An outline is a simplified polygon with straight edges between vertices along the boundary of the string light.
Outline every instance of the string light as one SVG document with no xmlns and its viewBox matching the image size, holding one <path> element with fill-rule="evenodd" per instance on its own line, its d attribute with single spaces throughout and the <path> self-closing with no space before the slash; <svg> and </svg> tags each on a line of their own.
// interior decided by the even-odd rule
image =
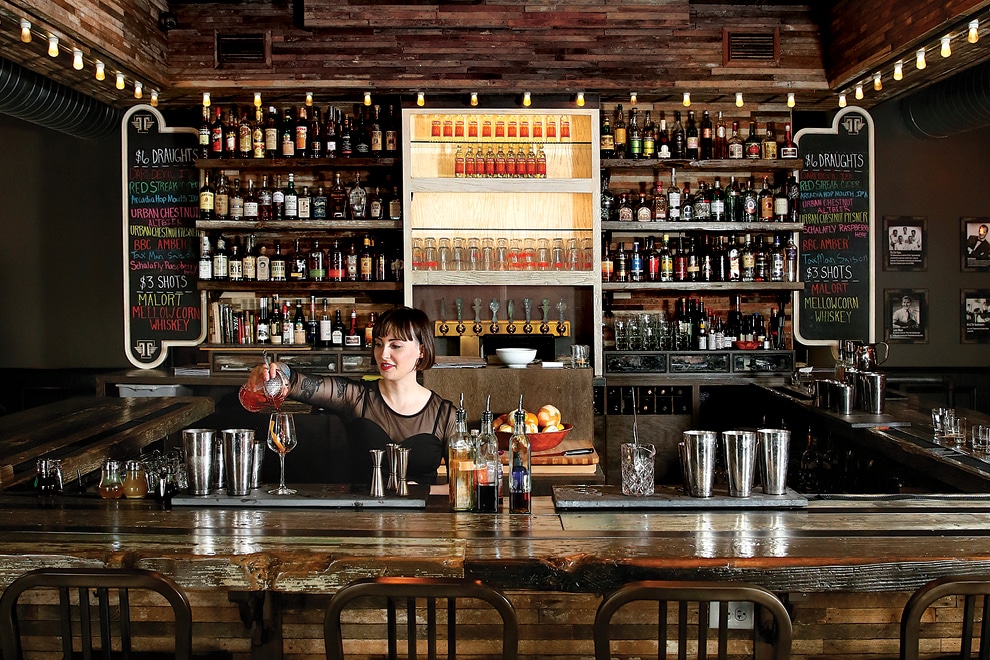
<svg viewBox="0 0 990 660">
<path fill-rule="evenodd" d="M 254 95 L 254 105 L 256 108 L 260 108 L 262 104 L 262 96 L 260 92 L 255 92 Z"/>
<path fill-rule="evenodd" d="M 134 97 L 137 99 L 141 99 L 143 96 L 143 83 L 138 81 L 134 81 Z"/>
<path fill-rule="evenodd" d="M 881 91 L 883 87 L 882 82 L 882 74 L 879 72 L 875 72 L 873 79 L 873 87 L 875 91 Z"/>
<path fill-rule="evenodd" d="M 840 108 L 844 108 L 847 106 L 846 93 L 839 94 L 838 105 Z"/>
<path fill-rule="evenodd" d="M 372 96 L 370 92 L 366 91 L 364 94 L 364 105 L 369 107 L 372 103 Z"/>
<path fill-rule="evenodd" d="M 940 39 L 941 44 L 940 51 L 940 55 L 944 58 L 948 58 L 951 54 L 951 36 L 947 35 Z"/>
<path fill-rule="evenodd" d="M 74 70 L 82 70 L 84 65 L 83 58 L 83 54 L 81 50 L 76 47 L 73 51 L 73 60 L 72 65 Z"/>
<path fill-rule="evenodd" d="M 58 37 L 55 35 L 50 35 L 49 38 L 48 54 L 52 57 L 57 57 L 59 54 L 59 49 L 58 45 L 59 41 Z"/>
<path fill-rule="evenodd" d="M 584 94 L 583 92 L 578 92 L 576 96 L 576 105 L 579 107 L 584 107 L 585 103 L 585 99 Z"/>
<path fill-rule="evenodd" d="M 736 92 L 735 95 L 735 105 L 738 107 L 743 107 L 744 103 L 743 95 L 742 92 Z"/>
<path fill-rule="evenodd" d="M 31 22 L 25 19 L 21 19 L 20 24 L 20 40 L 24 43 L 30 43 L 32 39 L 32 34 L 31 29 L 32 25 Z"/>
<path fill-rule="evenodd" d="M 94 64 L 95 66 L 95 79 L 99 81 L 105 80 L 105 65 L 101 60 L 96 60 Z"/>
<path fill-rule="evenodd" d="M 632 91 L 631 93 L 630 91 L 630 97 L 629 101 L 630 105 L 636 105 L 637 103 L 637 93 L 636 91 Z"/>
<path fill-rule="evenodd" d="M 418 92 L 417 95 L 417 102 L 416 100 L 417 106 L 421 107 L 425 105 L 425 93 L 423 92 Z"/>
<path fill-rule="evenodd" d="M 862 84 L 857 84 L 855 88 L 855 97 L 858 101 L 859 100 L 863 99 L 864 94 L 863 93 L 863 89 Z"/>
<path fill-rule="evenodd" d="M 895 62 L 894 67 L 893 77 L 895 81 L 899 81 L 903 79 L 903 60 L 899 60 Z"/>
<path fill-rule="evenodd" d="M 789 92 L 787 96 L 787 105 L 790 109 L 791 108 L 795 107 L 796 104 L 795 95 L 793 92 Z"/>
<path fill-rule="evenodd" d="M 479 103 L 478 94 L 477 92 L 472 92 L 470 95 L 470 101 L 469 101 L 471 106 L 474 107 L 478 106 Z"/>
<path fill-rule="evenodd" d="M 159 94 L 158 90 L 151 90 L 150 102 L 153 107 L 157 107 L 158 105 Z"/>
<path fill-rule="evenodd" d="M 531 93 L 527 91 L 528 92 L 524 92 L 523 99 L 522 104 L 523 102 L 523 106 L 528 107 L 531 105 Z"/>
<path fill-rule="evenodd" d="M 118 90 L 123 90 L 125 86 L 125 81 L 124 74 L 118 71 L 116 74 L 116 81 L 115 85 Z"/>
<path fill-rule="evenodd" d="M 917 50 L 916 55 L 916 68 L 921 71 L 927 67 L 925 49 L 923 48 Z"/>
<path fill-rule="evenodd" d="M 968 27 L 967 39 L 968 43 L 973 44 L 977 43 L 979 39 L 979 19 L 975 19 L 969 22 Z"/>
<path fill-rule="evenodd" d="M 311 92 L 307 92 L 305 98 L 305 103 L 307 107 L 311 107 L 313 103 L 313 93 Z M 367 106 L 367 101 L 366 104 Z"/>
<path fill-rule="evenodd" d="M 684 107 L 689 107 L 691 104 L 690 92 L 684 92 L 683 95 L 683 99 L 682 103 Z"/>
<path fill-rule="evenodd" d="M 210 107 L 211 103 L 211 97 L 210 92 L 204 92 L 202 99 L 202 105 L 205 107 Z"/>
</svg>

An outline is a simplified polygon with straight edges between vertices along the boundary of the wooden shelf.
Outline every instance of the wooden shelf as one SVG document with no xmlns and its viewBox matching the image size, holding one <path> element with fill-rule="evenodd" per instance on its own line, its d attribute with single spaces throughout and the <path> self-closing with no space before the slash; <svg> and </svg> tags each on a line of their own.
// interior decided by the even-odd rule
<svg viewBox="0 0 990 660">
<path fill-rule="evenodd" d="M 588 270 L 583 271 L 428 271 L 417 270 L 407 273 L 407 277 L 413 285 L 492 286 L 593 286 L 600 280 L 600 272 Z"/>
<path fill-rule="evenodd" d="M 226 220 L 197 220 L 195 225 L 197 229 L 210 230 L 225 230 L 242 232 L 265 231 L 275 232 L 288 231 L 342 231 L 399 230 L 402 226 L 401 220 L 381 220 L 309 219 L 307 220 L 248 221 Z"/>
<path fill-rule="evenodd" d="M 601 223 L 602 229 L 613 232 L 638 233 L 701 231 L 722 232 L 742 232 L 765 233 L 772 232 L 801 231 L 804 223 L 781 222 L 634 222 L 606 221 Z"/>
<path fill-rule="evenodd" d="M 776 159 L 772 160 L 756 159 L 687 160 L 683 159 L 617 159 L 613 158 L 600 160 L 601 169 L 634 169 L 649 168 L 669 170 L 671 168 L 687 171 L 740 172 L 777 170 L 781 169 L 800 170 L 803 164 L 802 159 Z"/>
<path fill-rule="evenodd" d="M 795 291 L 804 290 L 804 282 L 751 282 L 747 281 L 725 282 L 678 281 L 674 282 L 602 282 L 603 291 L 736 291 Z"/>
<path fill-rule="evenodd" d="M 268 158 L 261 159 L 250 158 L 246 159 L 196 159 L 196 167 L 200 169 L 214 169 L 237 170 L 247 169 L 272 171 L 345 169 L 394 168 L 401 163 L 399 158 Z"/>
<path fill-rule="evenodd" d="M 199 290 L 210 291 L 252 291 L 261 290 L 296 295 L 307 294 L 312 291 L 331 292 L 397 292 L 402 290 L 402 282 L 328 281 L 307 281 L 302 282 L 256 281 L 198 281 L 197 286 Z"/>
</svg>

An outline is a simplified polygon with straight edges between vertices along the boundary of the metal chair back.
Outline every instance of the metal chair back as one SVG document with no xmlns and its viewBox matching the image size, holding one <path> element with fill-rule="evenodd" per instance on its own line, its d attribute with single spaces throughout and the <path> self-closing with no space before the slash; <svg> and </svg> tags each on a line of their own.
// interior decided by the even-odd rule
<svg viewBox="0 0 990 660">
<path fill-rule="evenodd" d="M 900 639 L 900 660 L 917 660 L 919 656 L 920 634 L 923 615 L 935 602 L 950 596 L 960 596 L 964 598 L 963 618 L 960 624 L 960 652 L 956 657 L 966 660 L 973 658 L 974 648 L 974 630 L 977 622 L 976 611 L 980 612 L 980 624 L 978 657 L 982 660 L 990 660 L 990 580 L 990 576 L 949 576 L 932 580 L 915 591 L 908 600 L 902 613 Z M 944 629 L 944 623 L 939 626 Z"/>
</svg>

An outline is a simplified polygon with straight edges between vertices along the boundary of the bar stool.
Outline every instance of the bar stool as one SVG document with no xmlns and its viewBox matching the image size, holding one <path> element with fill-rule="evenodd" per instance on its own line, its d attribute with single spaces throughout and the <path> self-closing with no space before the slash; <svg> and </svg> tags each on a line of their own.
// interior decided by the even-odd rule
<svg viewBox="0 0 990 660">
<path fill-rule="evenodd" d="M 378 610 L 385 609 L 387 616 L 388 660 L 397 660 L 398 636 L 397 607 L 404 606 L 406 614 L 405 638 L 408 660 L 415 660 L 417 656 L 417 599 L 424 599 L 426 606 L 426 635 L 428 660 L 437 660 L 437 600 L 446 600 L 447 606 L 446 636 L 448 660 L 456 660 L 457 602 L 467 600 L 483 601 L 496 611 L 502 622 L 502 644 L 501 657 L 505 660 L 516 660 L 518 648 L 518 622 L 513 606 L 502 593 L 475 580 L 456 578 L 381 577 L 355 580 L 337 591 L 331 599 L 325 614 L 324 633 L 327 660 L 344 660 L 341 613 L 360 599 L 365 599 L 365 606 L 369 605 Z"/>
<path fill-rule="evenodd" d="M 153 571 L 137 569 L 105 569 L 101 568 L 57 569 L 42 568 L 27 573 L 14 580 L 0 596 L 0 649 L 6 660 L 22 659 L 21 638 L 17 617 L 17 602 L 23 593 L 32 589 L 57 589 L 59 596 L 59 633 L 64 658 L 73 658 L 73 629 L 72 610 L 78 607 L 80 644 L 83 658 L 148 657 L 148 654 L 131 653 L 132 631 L 129 592 L 133 590 L 153 591 L 159 594 L 170 604 L 174 617 L 173 647 L 158 656 L 187 660 L 191 658 L 192 636 L 192 616 L 189 601 L 174 581 Z M 93 618 L 99 619 L 100 645 L 94 652 L 93 639 Z M 118 629 L 120 655 L 111 651 L 114 629 Z M 98 610 L 94 613 L 90 597 L 90 590 L 96 591 Z M 117 590 L 116 609 L 110 598 L 110 590 Z M 77 590 L 76 598 L 72 599 L 72 589 Z M 50 637 L 52 633 L 46 630 L 42 635 Z"/>
<path fill-rule="evenodd" d="M 977 610 L 981 611 L 981 619 L 979 639 L 979 660 L 990 660 L 990 598 L 990 576 L 947 576 L 930 581 L 915 591 L 907 601 L 901 617 L 900 654 L 901 660 L 917 660 L 919 656 L 921 618 L 931 605 L 940 599 L 952 596 L 964 596 L 964 612 L 960 627 L 960 654 L 950 654 L 955 658 L 969 659 L 973 657 L 973 636 Z"/>
<path fill-rule="evenodd" d="M 659 660 L 667 657 L 667 642 L 674 638 L 677 642 L 677 656 L 679 660 L 686 660 L 689 642 L 697 642 L 697 659 L 709 657 L 707 647 L 712 603 L 717 603 L 718 621 L 717 627 L 718 659 L 723 660 L 727 657 L 729 635 L 729 602 L 746 602 L 754 604 L 751 658 L 765 657 L 763 647 L 768 645 L 773 660 L 787 660 L 791 654 L 792 628 L 789 616 L 783 604 L 774 594 L 759 586 L 751 584 L 696 581 L 640 581 L 626 584 L 604 598 L 597 611 L 593 630 L 596 660 L 611 660 L 611 641 L 618 639 L 618 626 L 612 623 L 613 616 L 625 605 L 638 601 L 651 601 L 657 603 L 658 608 L 656 620 L 645 621 L 639 616 L 623 629 L 650 623 L 656 624 Z M 668 633 L 668 614 L 675 620 L 676 635 Z"/>
</svg>

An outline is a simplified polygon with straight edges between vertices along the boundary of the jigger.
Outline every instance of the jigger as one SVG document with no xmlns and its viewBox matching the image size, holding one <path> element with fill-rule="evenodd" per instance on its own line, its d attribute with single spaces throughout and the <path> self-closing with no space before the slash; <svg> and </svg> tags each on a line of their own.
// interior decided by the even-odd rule
<svg viewBox="0 0 990 660">
<path fill-rule="evenodd" d="M 394 490 L 397 488 L 396 465 L 396 451 L 399 446 L 395 443 L 386 443 L 386 452 L 389 463 L 389 474 L 388 481 L 386 485 L 386 490 Z"/>
<path fill-rule="evenodd" d="M 405 447 L 396 447 L 396 465 L 397 477 L 396 494 L 399 496 L 408 496 L 407 472 L 410 448 Z"/>
<path fill-rule="evenodd" d="M 385 451 L 381 449 L 372 449 L 370 452 L 373 465 L 371 486 L 370 493 L 371 497 L 384 497 L 384 492 L 382 466 L 383 458 Z"/>
</svg>

